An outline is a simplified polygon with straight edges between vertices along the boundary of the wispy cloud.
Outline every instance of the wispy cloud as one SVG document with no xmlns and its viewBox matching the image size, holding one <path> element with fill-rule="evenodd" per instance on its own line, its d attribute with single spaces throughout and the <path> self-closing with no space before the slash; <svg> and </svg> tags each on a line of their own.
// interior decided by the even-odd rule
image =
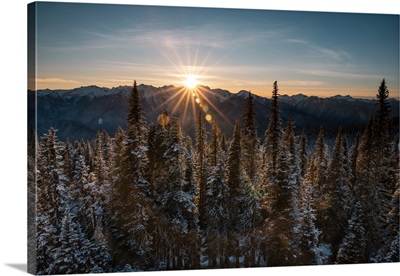
<svg viewBox="0 0 400 276">
<path fill-rule="evenodd" d="M 73 83 L 78 84 L 79 82 L 74 80 L 59 78 L 38 78 L 37 77 L 36 82 L 40 84 L 51 83 L 62 83 L 64 84 L 66 83 L 75 84 Z"/>
<path fill-rule="evenodd" d="M 304 87 L 317 86 L 321 86 L 326 84 L 326 82 L 311 80 L 300 80 L 298 81 L 284 81 L 284 85 L 289 86 L 300 86 Z"/>
<path fill-rule="evenodd" d="M 323 47 L 316 45 L 305 40 L 299 39 L 287 39 L 286 42 L 304 45 L 305 47 L 321 54 L 328 58 L 339 61 L 347 61 L 351 59 L 352 58 L 350 54 L 345 51 L 340 50 L 336 50 Z"/>
</svg>

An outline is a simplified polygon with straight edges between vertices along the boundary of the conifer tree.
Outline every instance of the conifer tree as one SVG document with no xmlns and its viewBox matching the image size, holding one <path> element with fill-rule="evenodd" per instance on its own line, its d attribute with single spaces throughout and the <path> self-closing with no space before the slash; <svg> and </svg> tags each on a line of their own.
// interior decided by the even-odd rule
<svg viewBox="0 0 400 276">
<path fill-rule="evenodd" d="M 244 207 L 243 204 L 244 196 L 242 177 L 241 172 L 242 168 L 241 159 L 241 151 L 240 126 L 239 121 L 236 121 L 234 129 L 233 137 L 230 144 L 229 149 L 227 164 L 227 182 L 229 189 L 229 202 L 230 218 L 231 222 L 229 228 L 231 239 L 230 251 L 235 257 L 235 266 L 239 267 L 240 263 L 239 262 L 240 253 L 239 242 L 240 233 L 244 230 L 239 217 L 242 212 Z"/>
<path fill-rule="evenodd" d="M 392 150 L 390 160 L 390 167 L 388 168 L 389 182 L 387 186 L 392 192 L 392 196 L 389 203 L 388 207 L 389 211 L 385 225 L 385 243 L 380 249 L 378 261 L 393 262 L 399 262 L 399 251 L 400 235 L 399 220 L 400 216 L 399 211 L 399 201 L 400 197 L 399 178 L 400 175 L 399 170 L 399 146 L 398 148 L 399 140 L 399 135 L 393 139 L 392 146 Z"/>
<path fill-rule="evenodd" d="M 275 81 L 273 86 L 272 97 L 272 101 L 268 127 L 265 134 L 265 141 L 264 145 L 265 151 L 265 160 L 266 174 L 267 180 L 273 182 L 276 176 L 277 172 L 277 160 L 278 160 L 280 140 L 282 136 L 281 117 L 278 100 L 278 88 L 277 81 Z"/>
<path fill-rule="evenodd" d="M 55 260 L 54 250 L 59 246 L 59 237 L 63 218 L 65 210 L 68 206 L 68 191 L 65 183 L 67 179 L 64 173 L 62 154 L 63 148 L 63 144 L 58 139 L 56 135 L 57 130 L 51 129 L 42 138 L 40 142 L 40 150 L 38 153 L 38 158 L 37 195 L 38 199 L 37 214 L 37 250 L 38 254 L 37 269 L 38 273 L 43 274 L 49 273 L 49 267 Z"/>
<path fill-rule="evenodd" d="M 263 217 L 266 218 L 268 212 L 274 212 L 270 209 L 274 203 L 272 203 L 275 196 L 273 187 L 277 185 L 276 180 L 278 169 L 277 163 L 279 154 L 281 148 L 280 143 L 282 136 L 281 118 L 278 101 L 278 88 L 277 81 L 275 81 L 273 86 L 272 97 L 271 111 L 269 117 L 269 122 L 268 127 L 265 134 L 265 139 L 263 147 L 265 152 L 264 151 L 263 186 L 263 193 L 262 197 L 261 202 L 263 209 Z"/>
<path fill-rule="evenodd" d="M 257 161 L 259 160 L 257 153 L 259 145 L 256 125 L 255 114 L 255 109 L 251 92 L 249 92 L 244 110 L 243 117 L 243 132 L 242 139 L 243 149 L 242 153 L 243 157 L 243 166 L 250 180 L 253 182 L 256 180 L 256 173 L 259 165 Z"/>
<path fill-rule="evenodd" d="M 111 187 L 111 193 L 119 199 L 111 202 L 110 210 L 113 215 L 112 219 L 113 229 L 113 236 L 117 241 L 120 260 L 121 264 L 128 264 L 145 267 L 150 264 L 150 256 L 152 235 L 149 230 L 150 220 L 153 212 L 151 202 L 147 196 L 149 192 L 149 184 L 145 176 L 145 168 L 147 163 L 146 144 L 146 128 L 140 104 L 139 92 L 137 88 L 135 81 L 128 102 L 128 127 L 120 158 L 121 161 L 114 173 L 117 175 Z"/>
<path fill-rule="evenodd" d="M 207 226 L 206 241 L 207 249 L 207 253 L 209 260 L 209 267 L 214 268 L 218 267 L 218 263 L 222 267 L 228 266 L 228 253 L 226 249 L 228 242 L 227 238 L 229 221 L 229 190 L 227 185 L 225 172 L 226 168 L 222 153 L 220 139 L 221 141 L 220 131 L 216 120 L 214 120 L 211 137 L 210 148 L 210 169 L 207 180 L 206 203 L 205 221 Z"/>
<path fill-rule="evenodd" d="M 384 255 L 382 259 L 387 262 L 400 262 L 400 234 L 399 225 L 400 213 L 399 209 L 400 203 L 399 198 L 400 200 L 400 186 L 394 193 L 390 205 L 391 209 L 388 217 L 389 219 L 387 229 L 387 237 L 388 235 L 387 244 L 390 245 L 383 249 L 383 253 Z"/>
<path fill-rule="evenodd" d="M 150 194 L 153 199 L 157 205 L 161 205 L 161 200 L 160 196 L 163 192 L 165 188 L 165 183 L 168 172 L 164 165 L 166 161 L 165 153 L 168 149 L 167 146 L 168 130 L 170 127 L 169 121 L 168 124 L 160 124 L 156 127 L 151 127 L 148 136 L 148 155 L 149 161 L 147 164 L 147 172 L 146 174 L 150 182 Z"/>
<path fill-rule="evenodd" d="M 355 184 L 357 181 L 357 159 L 359 154 L 359 150 L 360 136 L 358 131 L 354 140 L 354 143 L 351 150 L 350 157 L 350 179 L 352 187 L 352 192 L 354 195 L 354 188 Z"/>
<path fill-rule="evenodd" d="M 381 217 L 381 204 L 379 194 L 379 188 L 377 176 L 374 165 L 375 165 L 375 158 L 373 146 L 372 127 L 372 120 L 370 120 L 361 139 L 358 159 L 357 160 L 357 180 L 355 190 L 355 196 L 360 198 L 360 200 L 364 214 L 365 219 L 365 223 L 364 227 L 366 232 L 367 244 L 365 254 L 365 260 L 370 260 L 375 256 L 380 245 L 380 240 L 382 228 Z"/>
<path fill-rule="evenodd" d="M 288 127 L 283 137 L 283 143 L 279 143 L 279 149 L 277 159 L 277 170 L 275 176 L 275 184 L 268 186 L 272 196 L 269 198 L 270 210 L 267 221 L 267 236 L 269 252 L 268 261 L 268 266 L 277 266 L 293 264 L 296 247 L 295 223 L 298 215 L 297 196 L 300 183 L 300 172 L 297 161 L 296 154 L 296 150 L 294 146 L 294 141 L 293 124 L 289 119 Z"/>
<path fill-rule="evenodd" d="M 375 120 L 374 125 L 374 136 L 375 134 L 374 141 L 376 143 L 382 143 L 386 142 L 389 138 L 389 116 L 391 109 L 389 101 L 388 103 L 389 91 L 387 87 L 385 79 L 383 79 L 378 89 L 378 93 L 377 93 L 376 97 L 378 101 L 378 108 L 375 114 L 374 119 Z"/>
<path fill-rule="evenodd" d="M 51 265 L 48 273 L 55 274 L 86 273 L 96 273 L 108 271 L 110 267 L 111 256 L 95 242 L 91 242 L 86 236 L 77 219 L 77 214 L 72 210 L 66 210 L 62 223 L 60 237 L 60 246 L 55 251 L 55 261 Z"/>
<path fill-rule="evenodd" d="M 133 137 L 135 133 L 135 135 L 139 135 L 141 137 L 138 139 L 143 139 L 145 136 L 145 123 L 144 125 L 145 120 L 143 114 L 139 92 L 136 81 L 135 79 L 128 101 L 128 113 L 127 117 L 128 129 L 127 134 L 129 137 Z"/>
<path fill-rule="evenodd" d="M 347 230 L 343 240 L 340 245 L 338 250 L 336 262 L 341 263 L 352 264 L 368 262 L 368 259 L 365 258 L 365 251 L 367 247 L 366 229 L 364 228 L 365 222 L 364 213 L 362 209 L 362 204 L 357 200 L 353 208 L 352 214 L 349 220 Z"/>
<path fill-rule="evenodd" d="M 284 153 L 284 157 L 286 161 L 282 162 L 283 163 L 287 162 L 287 172 L 284 174 L 286 179 L 281 183 L 287 187 L 288 196 L 287 200 L 288 204 L 285 211 L 287 218 L 286 217 L 287 222 L 284 227 L 287 227 L 287 233 L 289 242 L 288 246 L 288 250 L 292 256 L 297 249 L 297 241 L 295 231 L 296 223 L 299 219 L 299 198 L 302 179 L 301 172 L 299 156 L 299 152 L 296 145 L 295 140 L 295 135 L 294 130 L 295 128 L 293 120 L 289 117 L 285 131 L 283 137 L 283 141 L 284 147 L 282 150 Z"/>
<path fill-rule="evenodd" d="M 383 79 L 376 95 L 378 103 L 377 102 L 378 107 L 375 113 L 372 133 L 373 139 L 374 163 L 375 173 L 377 178 L 377 182 L 376 184 L 378 193 L 377 197 L 379 202 L 376 202 L 379 211 L 378 218 L 381 229 L 380 230 L 378 239 L 383 246 L 387 239 L 386 233 L 388 217 L 391 208 L 389 204 L 388 204 L 391 200 L 396 187 L 392 172 L 393 168 L 391 153 L 393 148 L 390 142 L 390 121 L 389 116 L 391 109 L 389 101 L 388 103 L 389 91 L 386 85 L 385 79 Z"/>
<path fill-rule="evenodd" d="M 107 144 L 107 141 L 103 141 L 104 139 L 108 139 L 101 133 L 103 132 L 97 132 L 96 136 L 94 152 L 93 167 L 93 171 L 95 174 L 99 185 L 101 186 L 107 183 L 109 175 L 108 177 L 109 171 L 108 166 L 105 159 L 106 151 L 103 149 L 105 148 L 104 144 Z"/>
<path fill-rule="evenodd" d="M 37 212 L 37 192 L 36 188 L 38 172 L 36 159 L 39 148 L 36 133 L 33 129 L 30 129 L 28 137 L 27 154 L 28 152 L 27 161 L 27 184 L 28 188 L 27 192 L 28 196 L 28 206 L 27 210 L 28 228 L 28 256 L 29 256 L 27 265 L 28 271 L 37 271 L 37 261 L 38 257 L 37 252 L 37 221 L 36 219 L 38 215 Z"/>
<path fill-rule="evenodd" d="M 210 144 L 210 152 L 209 161 L 211 166 L 214 167 L 217 165 L 218 156 L 219 152 L 219 145 L 220 147 L 219 138 L 220 134 L 219 133 L 220 131 L 218 127 L 217 120 L 215 119 L 212 126 L 212 132 Z"/>
<path fill-rule="evenodd" d="M 303 128 L 300 136 L 299 147 L 298 145 L 299 151 L 299 163 L 300 168 L 301 176 L 304 177 L 307 167 L 307 140 L 305 132 L 305 129 Z"/>
<path fill-rule="evenodd" d="M 193 268 L 198 261 L 194 259 L 199 257 L 198 252 L 198 245 L 196 232 L 197 228 L 198 217 L 194 200 L 195 191 L 191 191 L 190 183 L 186 182 L 186 154 L 187 150 L 184 148 L 183 137 L 178 119 L 172 118 L 171 125 L 166 143 L 167 150 L 164 155 L 166 159 L 164 165 L 169 173 L 164 184 L 166 188 L 161 196 L 161 209 L 167 214 L 173 226 L 171 230 L 175 233 L 176 243 L 175 256 L 178 258 L 175 269 L 183 269 L 185 265 Z"/>
<path fill-rule="evenodd" d="M 288 132 L 285 134 L 287 143 L 282 143 L 283 133 L 281 125 L 281 118 L 278 101 L 278 88 L 276 80 L 273 85 L 271 112 L 269 118 L 269 124 L 266 132 L 264 146 L 265 154 L 263 195 L 262 199 L 263 215 L 264 219 L 267 218 L 266 223 L 266 232 L 268 247 L 268 266 L 289 265 L 292 261 L 294 252 L 291 251 L 294 238 L 294 229 L 295 205 L 294 201 L 295 193 L 296 179 L 299 175 L 296 163 L 294 143 L 293 125 L 289 122 Z"/>
<path fill-rule="evenodd" d="M 315 169 L 314 178 L 314 186 L 315 184 L 314 190 L 316 203 L 317 217 L 316 225 L 318 229 L 322 229 L 324 222 L 324 213 L 326 209 L 326 204 L 327 202 L 324 197 L 324 188 L 326 184 L 326 180 L 328 167 L 328 160 L 327 147 L 325 142 L 324 131 L 323 127 L 321 126 L 315 146 L 314 161 L 314 171 Z"/>
<path fill-rule="evenodd" d="M 203 120 L 201 111 L 199 111 L 198 120 L 196 130 L 196 149 L 195 166 L 196 168 L 195 173 L 197 185 L 199 188 L 199 197 L 198 201 L 199 217 L 199 221 L 200 229 L 204 230 L 206 227 L 205 222 L 206 186 L 206 177 L 207 179 L 206 172 L 206 133 Z"/>
<path fill-rule="evenodd" d="M 294 262 L 299 265 L 322 264 L 322 260 L 321 251 L 319 247 L 319 237 L 321 233 L 319 229 L 316 228 L 316 203 L 314 197 L 315 166 L 312 158 L 308 165 L 304 180 L 301 185 L 299 204 L 299 215 L 297 228 L 298 242 L 297 255 Z"/>
<path fill-rule="evenodd" d="M 351 200 L 350 194 L 351 196 L 350 182 L 347 161 L 347 156 L 345 156 L 345 150 L 347 147 L 344 143 L 344 139 L 341 128 L 339 129 L 328 169 L 326 184 L 322 189 L 323 194 L 322 198 L 324 203 L 321 210 L 323 216 L 322 219 L 322 234 L 325 241 L 331 243 L 332 249 L 332 257 L 335 261 L 339 245 L 345 234 L 349 212 L 349 208 Z"/>
</svg>

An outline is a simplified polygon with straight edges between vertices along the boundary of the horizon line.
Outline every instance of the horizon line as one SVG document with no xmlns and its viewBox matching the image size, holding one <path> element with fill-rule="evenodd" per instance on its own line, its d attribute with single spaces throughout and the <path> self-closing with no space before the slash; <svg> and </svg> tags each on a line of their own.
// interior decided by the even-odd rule
<svg viewBox="0 0 400 276">
<path fill-rule="evenodd" d="M 348 96 L 354 99 L 376 99 L 376 95 L 373 97 L 365 95 L 359 96 L 353 96 L 347 93 L 341 94 L 333 94 L 326 96 L 319 96 L 312 94 L 307 94 L 304 92 L 299 92 L 297 93 L 288 93 L 280 94 L 280 96 L 287 96 L 291 97 L 292 96 L 303 95 L 307 97 L 328 98 L 336 97 L 337 96 L 346 97 Z M 45 90 L 56 91 L 65 90 L 65 91 L 78 89 L 80 88 L 93 87 L 103 88 L 111 90 L 120 87 L 133 87 L 133 85 L 122 85 L 109 87 L 105 86 L 101 86 L 94 84 L 90 85 L 82 85 L 77 87 L 71 88 L 57 88 L 53 89 L 49 88 L 31 89 L 28 87 L 27 91 L 37 92 L 35 91 Z M 222 90 L 227 91 L 232 94 L 238 94 L 241 92 L 250 92 L 254 95 L 257 95 L 258 97 L 267 98 L 267 99 L 270 97 L 260 95 L 260 94 L 252 92 L 251 90 L 242 89 L 236 92 L 233 92 L 227 89 L 222 88 L 218 87 L 216 88 L 212 88 L 208 85 L 198 84 L 197 86 L 205 87 L 211 90 Z M 183 85 L 176 85 L 172 84 L 160 86 L 156 86 L 151 84 L 142 83 L 137 85 L 138 86 L 142 85 L 145 86 L 150 86 L 155 88 L 172 87 L 170 86 L 178 88 L 185 86 Z M 389 92 L 389 99 L 394 99 L 400 101 L 400 94 L 396 97 L 392 96 Z"/>
</svg>

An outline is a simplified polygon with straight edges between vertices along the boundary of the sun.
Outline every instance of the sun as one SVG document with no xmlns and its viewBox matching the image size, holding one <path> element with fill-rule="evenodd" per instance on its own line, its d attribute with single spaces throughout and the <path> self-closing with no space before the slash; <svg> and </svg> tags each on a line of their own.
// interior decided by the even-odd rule
<svg viewBox="0 0 400 276">
<path fill-rule="evenodd" d="M 183 84 L 188 88 L 191 89 L 195 88 L 198 84 L 198 76 L 194 75 L 187 75 L 184 81 L 183 80 Z"/>
</svg>

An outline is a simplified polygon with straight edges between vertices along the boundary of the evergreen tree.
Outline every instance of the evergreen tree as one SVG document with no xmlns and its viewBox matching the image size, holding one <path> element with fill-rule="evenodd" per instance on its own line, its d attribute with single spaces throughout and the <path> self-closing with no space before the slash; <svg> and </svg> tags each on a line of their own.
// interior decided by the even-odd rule
<svg viewBox="0 0 400 276">
<path fill-rule="evenodd" d="M 272 101 L 268 127 L 265 134 L 265 143 L 264 141 L 265 157 L 266 179 L 271 182 L 273 182 L 275 177 L 276 177 L 278 164 L 277 163 L 280 147 L 279 147 L 282 136 L 281 117 L 279 108 L 278 97 L 278 88 L 277 81 L 275 81 L 273 86 L 272 97 Z"/>
<path fill-rule="evenodd" d="M 59 238 L 62 222 L 65 210 L 68 206 L 68 191 L 65 183 L 67 179 L 64 173 L 62 154 L 63 148 L 63 144 L 59 142 L 56 133 L 57 131 L 51 128 L 42 138 L 40 142 L 40 150 L 38 153 L 38 161 L 37 166 L 38 170 L 37 183 L 37 228 L 37 250 L 38 254 L 37 268 L 38 274 L 45 274 L 49 273 L 49 268 L 55 259 L 54 250 L 60 245 Z"/>
<path fill-rule="evenodd" d="M 283 137 L 283 143 L 279 143 L 279 148 L 277 162 L 277 168 L 275 176 L 275 181 L 269 187 L 269 192 L 273 195 L 269 198 L 270 210 L 267 221 L 267 236 L 269 252 L 268 255 L 268 266 L 274 266 L 289 265 L 293 263 L 296 246 L 295 224 L 298 214 L 297 198 L 300 181 L 300 172 L 297 161 L 296 154 L 296 150 L 294 146 L 294 141 L 293 124 L 289 119 L 288 127 Z"/>
<path fill-rule="evenodd" d="M 169 121 L 168 124 L 158 124 L 157 128 L 155 127 L 151 127 L 149 132 L 148 139 L 148 155 L 149 161 L 147 164 L 147 175 L 151 185 L 149 191 L 152 198 L 153 198 L 157 205 L 161 205 L 161 200 L 160 195 L 164 192 L 165 188 L 165 181 L 168 176 L 168 172 L 164 165 L 167 160 L 166 159 L 165 154 L 168 149 L 167 147 L 168 145 L 167 141 L 168 137 L 168 130 L 170 127 Z"/>
<path fill-rule="evenodd" d="M 274 193 L 274 189 L 270 187 L 276 186 L 276 180 L 278 169 L 277 161 L 281 147 L 280 148 L 280 143 L 282 136 L 281 118 L 280 113 L 278 101 L 278 90 L 277 81 L 275 81 L 273 86 L 272 97 L 271 111 L 269 117 L 269 122 L 268 127 L 265 134 L 265 139 L 264 143 L 263 148 L 265 152 L 264 154 L 263 185 L 263 194 L 261 202 L 263 209 L 263 217 L 266 218 L 268 212 L 274 212 L 271 209 L 273 198 L 275 197 Z"/>
<path fill-rule="evenodd" d="M 364 229 L 365 227 L 367 242 L 367 246 L 365 252 L 365 260 L 369 260 L 375 256 L 380 245 L 380 240 L 382 228 L 381 217 L 381 204 L 379 194 L 379 181 L 374 167 L 375 161 L 372 132 L 372 120 L 370 120 L 361 139 L 358 159 L 357 160 L 357 180 L 355 190 L 355 196 L 360 198 L 361 205 L 364 212 L 365 222 Z"/>
<path fill-rule="evenodd" d="M 28 263 L 27 265 L 28 271 L 37 271 L 37 261 L 38 257 L 37 246 L 37 221 L 36 219 L 38 215 L 37 210 L 37 203 L 38 205 L 37 196 L 37 180 L 38 172 L 36 159 L 39 148 L 36 132 L 32 129 L 30 129 L 28 137 L 27 154 L 28 152 L 27 161 L 27 184 L 28 188 L 27 192 L 28 196 L 28 204 L 27 208 L 28 216 L 27 214 L 28 224 Z"/>
<path fill-rule="evenodd" d="M 315 146 L 314 161 L 314 171 L 315 169 L 314 178 L 314 189 L 316 204 L 317 218 L 316 225 L 318 229 L 322 229 L 324 226 L 325 216 L 325 212 L 327 208 L 327 202 L 324 196 L 324 188 L 326 185 L 326 180 L 328 168 L 328 160 L 327 147 L 325 142 L 324 131 L 323 127 L 321 126 Z M 325 242 L 322 237 L 321 238 L 323 242 Z"/>
<path fill-rule="evenodd" d="M 226 171 L 225 163 L 221 152 L 220 133 L 216 119 L 213 124 L 210 146 L 210 169 L 207 180 L 206 203 L 205 221 L 207 226 L 206 239 L 207 253 L 209 260 L 209 267 L 214 268 L 218 267 L 218 263 L 222 267 L 228 266 L 228 258 L 226 249 L 228 242 L 227 238 L 229 221 L 229 189 L 226 180 L 225 169 Z"/>
<path fill-rule="evenodd" d="M 375 119 L 374 126 L 374 134 L 377 134 L 374 138 L 375 143 L 387 142 L 389 135 L 389 116 L 391 109 L 389 101 L 388 103 L 389 91 L 387 88 L 385 79 L 383 79 L 378 89 L 378 92 L 376 96 L 378 101 L 378 108 L 375 114 L 374 119 Z"/>
<path fill-rule="evenodd" d="M 389 220 L 387 230 L 388 228 L 387 234 L 388 232 L 388 238 L 387 242 L 389 246 L 383 250 L 384 254 L 383 261 L 390 262 L 399 262 L 400 260 L 399 254 L 400 250 L 400 233 L 399 226 L 400 214 L 399 210 L 400 202 L 399 203 L 400 195 L 400 189 L 399 186 L 395 192 L 394 192 L 390 206 L 392 206 L 388 216 Z"/>
<path fill-rule="evenodd" d="M 337 255 L 337 263 L 341 263 L 352 264 L 368 262 L 368 259 L 365 258 L 365 251 L 367 246 L 366 229 L 364 228 L 365 222 L 364 214 L 362 208 L 362 204 L 357 200 L 353 208 L 352 214 L 349 220 L 347 229 L 346 234 L 342 242 L 339 247 Z"/>
<path fill-rule="evenodd" d="M 299 147 L 299 163 L 300 168 L 301 176 L 304 177 L 307 167 L 307 142 L 306 138 L 305 129 L 303 128 L 300 136 Z"/>
<path fill-rule="evenodd" d="M 132 137 L 136 135 L 141 136 L 137 138 L 142 140 L 145 136 L 145 121 L 142 108 L 141 103 L 139 92 L 137 86 L 136 80 L 135 79 L 128 101 L 128 112 L 127 119 L 128 127 L 127 136 Z"/>
<path fill-rule="evenodd" d="M 118 200 L 110 201 L 110 211 L 113 215 L 112 220 L 113 229 L 112 233 L 117 242 L 118 259 L 121 264 L 129 264 L 145 268 L 150 263 L 150 253 L 152 249 L 152 236 L 149 230 L 150 221 L 153 212 L 151 202 L 147 196 L 149 193 L 149 184 L 145 176 L 145 170 L 147 162 L 146 145 L 146 127 L 143 118 L 139 95 L 135 81 L 128 103 L 128 129 L 126 133 L 126 139 L 123 144 L 122 152 L 120 158 L 121 161 L 114 173 L 118 176 L 114 178 L 114 182 L 110 188 L 111 192 Z"/>
<path fill-rule="evenodd" d="M 319 247 L 319 237 L 321 233 L 316 227 L 316 205 L 314 195 L 315 168 L 312 160 L 308 163 L 308 167 L 301 186 L 299 204 L 299 215 L 297 228 L 298 242 L 298 246 L 295 263 L 299 265 L 322 264 L 322 260 L 321 251 Z"/>
<path fill-rule="evenodd" d="M 264 179 L 262 203 L 264 220 L 266 217 L 266 232 L 268 247 L 268 266 L 288 265 L 293 261 L 294 253 L 291 247 L 294 243 L 294 224 L 296 213 L 296 204 L 294 200 L 300 174 L 298 164 L 295 156 L 296 152 L 294 142 L 293 124 L 289 121 L 285 142 L 282 142 L 283 134 L 281 123 L 281 118 L 278 101 L 278 88 L 276 81 L 273 86 L 271 112 L 269 118 L 269 123 L 265 139 L 264 148 L 265 152 L 264 163 Z"/>
<path fill-rule="evenodd" d="M 243 212 L 244 208 L 244 185 L 242 177 L 241 148 L 240 126 L 239 121 L 236 121 L 232 140 L 229 147 L 227 165 L 227 182 L 229 189 L 229 208 L 230 216 L 229 233 L 231 242 L 229 250 L 230 250 L 231 254 L 235 256 L 235 266 L 238 267 L 240 266 L 239 260 L 240 252 L 239 240 L 241 232 L 245 230 L 244 226 L 241 222 L 240 216 Z"/>
<path fill-rule="evenodd" d="M 190 183 L 186 182 L 186 154 L 187 150 L 184 148 L 183 137 L 180 126 L 179 121 L 175 118 L 171 120 L 171 126 L 166 143 L 167 150 L 164 155 L 166 159 L 164 165 L 169 173 L 165 182 L 166 188 L 160 196 L 161 200 L 161 209 L 167 214 L 173 226 L 172 230 L 175 234 L 176 247 L 174 256 L 178 258 L 175 269 L 183 269 L 185 266 L 193 268 L 198 262 L 195 258 L 200 258 L 197 251 L 198 245 L 196 233 L 198 216 L 194 199 L 195 191 L 191 190 Z"/>
<path fill-rule="evenodd" d="M 93 172 L 96 178 L 96 183 L 99 187 L 97 188 L 101 189 L 103 185 L 108 184 L 109 173 L 108 168 L 104 159 L 104 153 L 102 144 L 103 144 L 102 140 L 102 136 L 100 132 L 97 132 L 94 149 L 93 166 Z"/>
<path fill-rule="evenodd" d="M 399 209 L 399 199 L 400 195 L 399 180 L 399 136 L 397 135 L 392 143 L 392 149 L 390 161 L 390 167 L 388 168 L 389 182 L 386 186 L 392 191 L 392 196 L 390 202 L 388 206 L 390 210 L 388 214 L 387 219 L 385 226 L 385 244 L 381 247 L 378 261 L 393 262 L 400 262 L 399 255 L 400 230 L 399 225 L 400 218 Z"/>
<path fill-rule="evenodd" d="M 227 236 L 228 232 L 228 227 L 230 223 L 229 218 L 229 191 L 228 186 L 225 180 L 225 169 L 223 163 L 218 162 L 216 166 L 212 168 L 212 170 L 208 178 L 207 185 L 208 186 L 207 193 L 207 211 L 206 215 L 207 231 L 206 239 L 207 249 L 207 253 L 209 260 L 209 268 L 216 268 L 219 260 L 220 267 L 224 267 L 227 266 L 228 258 L 226 250 L 228 242 Z"/>
<path fill-rule="evenodd" d="M 295 129 L 294 123 L 290 117 L 289 117 L 283 139 L 284 148 L 282 150 L 284 156 L 281 156 L 286 160 L 280 163 L 284 164 L 287 161 L 287 170 L 284 174 L 284 178 L 282 184 L 286 186 L 287 194 L 288 198 L 284 199 L 288 202 L 285 212 L 287 217 L 285 227 L 287 227 L 288 249 L 290 255 L 293 255 L 297 248 L 297 238 L 295 232 L 296 223 L 299 219 L 299 196 L 302 180 L 299 156 L 299 152 L 296 146 L 294 129 Z M 291 259 L 289 263 L 293 263 Z"/>
<path fill-rule="evenodd" d="M 218 127 L 217 120 L 214 120 L 212 127 L 212 133 L 211 137 L 210 146 L 209 162 L 212 167 L 215 167 L 217 164 L 219 149 L 220 144 L 219 141 L 220 131 Z"/>
<path fill-rule="evenodd" d="M 206 186 L 206 178 L 207 180 L 206 171 L 206 133 L 203 120 L 201 111 L 199 111 L 197 126 L 196 131 L 196 150 L 195 165 L 196 169 L 195 171 L 197 186 L 199 187 L 198 210 L 199 208 L 199 224 L 201 229 L 204 230 L 206 227 L 205 222 Z"/>
<path fill-rule="evenodd" d="M 359 154 L 359 150 L 360 136 L 358 131 L 354 140 L 354 143 L 351 150 L 350 159 L 350 174 L 351 172 L 350 179 L 352 187 L 352 193 L 354 193 L 354 188 L 355 184 L 357 181 L 357 159 Z"/>
<path fill-rule="evenodd" d="M 258 152 L 259 144 L 256 125 L 255 114 L 255 109 L 251 92 L 249 92 L 244 110 L 243 119 L 243 131 L 242 140 L 243 148 L 242 152 L 243 158 L 243 166 L 249 178 L 252 182 L 256 182 L 256 174 L 259 166 L 258 161 L 259 159 L 257 154 Z"/>
<path fill-rule="evenodd" d="M 379 202 L 379 218 L 382 230 L 378 239 L 380 240 L 381 244 L 384 244 L 386 239 L 384 230 L 390 208 L 389 203 L 394 192 L 394 188 L 390 170 L 391 166 L 391 145 L 389 135 L 390 133 L 389 114 L 391 110 L 390 103 L 388 102 L 389 92 L 386 86 L 385 78 L 383 79 L 378 89 L 377 99 L 378 101 L 378 108 L 375 113 L 372 130 L 374 163 L 375 172 L 378 183 L 376 183 L 378 193 L 377 197 Z"/>
<path fill-rule="evenodd" d="M 109 264 L 111 260 L 111 255 L 97 244 L 89 240 L 85 235 L 79 223 L 76 218 L 77 214 L 74 214 L 74 210 L 67 210 L 62 222 L 60 238 L 60 246 L 54 250 L 55 260 L 51 265 L 49 269 L 49 273 L 54 274 L 86 273 L 96 273 L 108 271 L 110 269 Z"/>
<path fill-rule="evenodd" d="M 346 227 L 349 214 L 349 208 L 351 200 L 350 195 L 351 194 L 348 168 L 347 163 L 347 156 L 345 156 L 345 149 L 347 148 L 344 144 L 344 139 L 341 128 L 339 130 L 337 136 L 328 170 L 326 181 L 326 185 L 324 185 L 322 190 L 323 194 L 323 203 L 321 211 L 322 215 L 322 231 L 323 239 L 331 244 L 332 248 L 332 257 L 335 261 L 339 245 L 345 234 Z"/>
</svg>

